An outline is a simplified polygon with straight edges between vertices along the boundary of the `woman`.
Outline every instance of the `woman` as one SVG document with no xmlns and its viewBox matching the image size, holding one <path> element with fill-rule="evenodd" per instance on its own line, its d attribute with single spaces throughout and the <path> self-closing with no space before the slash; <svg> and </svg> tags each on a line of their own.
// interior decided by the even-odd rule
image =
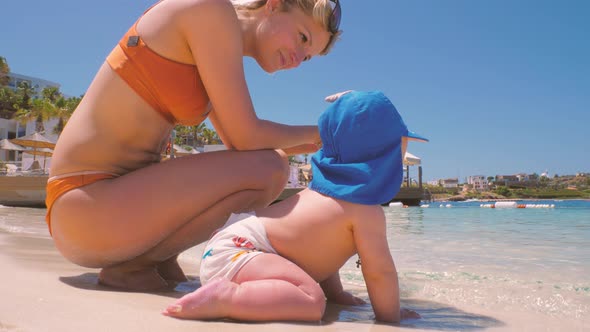
<svg viewBox="0 0 590 332">
<path fill-rule="evenodd" d="M 234 5 L 229 0 L 163 0 L 148 9 L 117 45 L 100 69 L 60 137 L 54 152 L 47 190 L 47 222 L 56 246 L 67 259 L 82 266 L 100 268 L 99 281 L 105 285 L 132 290 L 154 290 L 187 279 L 176 261 L 179 253 L 207 239 L 213 230 L 221 226 L 231 212 L 256 209 L 268 205 L 281 193 L 288 177 L 288 165 L 285 154 L 312 153 L 320 142 L 317 126 L 290 126 L 257 119 L 244 77 L 243 56 L 253 57 L 264 71 L 271 72 L 296 67 L 315 56 L 326 54 L 339 34 L 340 6 L 336 0 L 257 0 Z M 229 151 L 201 154 L 160 162 L 160 155 L 175 124 L 196 125 L 208 117 Z"/>
</svg>

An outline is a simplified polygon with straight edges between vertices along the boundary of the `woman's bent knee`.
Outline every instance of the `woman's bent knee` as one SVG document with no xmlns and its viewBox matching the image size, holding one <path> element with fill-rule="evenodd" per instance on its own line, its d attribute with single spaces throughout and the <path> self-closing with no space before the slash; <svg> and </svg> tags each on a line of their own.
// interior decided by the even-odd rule
<svg viewBox="0 0 590 332">
<path fill-rule="evenodd" d="M 289 176 L 289 165 L 288 158 L 285 153 L 281 150 L 263 150 L 257 157 L 259 164 L 258 166 L 265 176 L 271 176 L 275 181 L 273 182 L 286 182 Z"/>
<path fill-rule="evenodd" d="M 287 183 L 290 170 L 287 156 L 281 150 L 263 150 L 257 156 L 257 166 L 255 167 L 258 179 L 257 180 L 258 185 L 262 186 L 262 194 L 255 204 L 254 208 L 266 206 L 271 203 L 281 194 Z"/>
</svg>

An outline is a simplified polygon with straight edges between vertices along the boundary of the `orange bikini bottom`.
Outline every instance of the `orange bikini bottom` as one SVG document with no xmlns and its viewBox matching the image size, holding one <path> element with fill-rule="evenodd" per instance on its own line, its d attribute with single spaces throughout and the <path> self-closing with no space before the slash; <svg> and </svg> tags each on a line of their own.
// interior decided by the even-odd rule
<svg viewBox="0 0 590 332">
<path fill-rule="evenodd" d="M 79 174 L 62 177 L 58 177 L 50 178 L 46 187 L 46 201 L 45 201 L 47 209 L 46 221 L 51 235 L 51 226 L 50 217 L 53 204 L 62 195 L 69 191 L 106 179 L 110 179 L 118 177 L 118 175 L 107 173 L 92 173 L 88 174 Z"/>
</svg>

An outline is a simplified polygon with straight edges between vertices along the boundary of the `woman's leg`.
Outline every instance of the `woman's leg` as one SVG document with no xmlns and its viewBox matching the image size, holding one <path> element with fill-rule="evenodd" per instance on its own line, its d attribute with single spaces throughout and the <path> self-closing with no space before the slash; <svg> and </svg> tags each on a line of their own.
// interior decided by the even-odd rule
<svg viewBox="0 0 590 332">
<path fill-rule="evenodd" d="M 143 168 L 115 179 L 102 181 L 68 192 L 57 200 L 52 210 L 52 233 L 56 245 L 65 257 L 82 266 L 95 267 L 107 267 L 128 263 L 136 273 L 140 265 L 146 270 L 156 268 L 188 248 L 206 240 L 213 230 L 221 226 L 231 212 L 250 210 L 268 205 L 282 192 L 288 176 L 288 163 L 284 154 L 280 151 L 262 150 L 244 152 L 230 151 L 214 152 L 179 158 Z"/>
<path fill-rule="evenodd" d="M 276 321 L 280 320 L 301 321 L 321 321 L 326 306 L 324 293 L 318 283 L 294 263 L 276 254 L 262 254 L 255 257 L 243 266 L 232 280 L 220 278 L 215 280 L 178 300 L 164 311 L 165 315 L 181 318 L 204 319 L 230 318 L 239 320 L 254 321 Z"/>
<path fill-rule="evenodd" d="M 185 281 L 186 279 L 175 258 L 181 252 L 195 245 L 195 239 L 211 234 L 214 230 L 222 226 L 230 215 L 225 211 L 234 211 L 247 204 L 253 194 L 247 191 L 243 191 L 232 195 L 207 210 L 193 221 L 186 224 L 147 252 L 137 257 L 119 264 L 103 268 L 98 279 L 102 284 L 132 290 L 150 290 L 169 286 L 165 280 L 175 282 Z M 206 238 L 198 242 L 204 242 Z M 220 214 L 224 216 L 219 218 Z"/>
</svg>

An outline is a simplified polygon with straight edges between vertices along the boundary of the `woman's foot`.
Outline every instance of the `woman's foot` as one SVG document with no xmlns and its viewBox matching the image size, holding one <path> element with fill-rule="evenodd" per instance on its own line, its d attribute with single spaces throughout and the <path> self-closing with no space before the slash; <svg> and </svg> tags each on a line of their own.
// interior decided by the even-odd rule
<svg viewBox="0 0 590 332">
<path fill-rule="evenodd" d="M 128 267 L 118 266 L 103 268 L 100 273 L 98 278 L 99 284 L 130 291 L 150 291 L 161 290 L 169 286 L 165 279 L 160 275 L 155 267 L 151 267 L 143 269 L 130 270 Z"/>
<path fill-rule="evenodd" d="M 160 263 L 156 267 L 157 271 L 162 278 L 169 282 L 177 283 L 189 281 L 180 266 L 177 260 L 177 255 L 165 261 Z"/>
<path fill-rule="evenodd" d="M 213 280 L 206 285 L 201 287 L 195 291 L 184 296 L 165 309 L 161 314 L 178 318 L 201 319 L 214 319 L 227 317 L 229 313 L 229 302 L 238 285 L 225 278 L 219 278 Z"/>
</svg>

